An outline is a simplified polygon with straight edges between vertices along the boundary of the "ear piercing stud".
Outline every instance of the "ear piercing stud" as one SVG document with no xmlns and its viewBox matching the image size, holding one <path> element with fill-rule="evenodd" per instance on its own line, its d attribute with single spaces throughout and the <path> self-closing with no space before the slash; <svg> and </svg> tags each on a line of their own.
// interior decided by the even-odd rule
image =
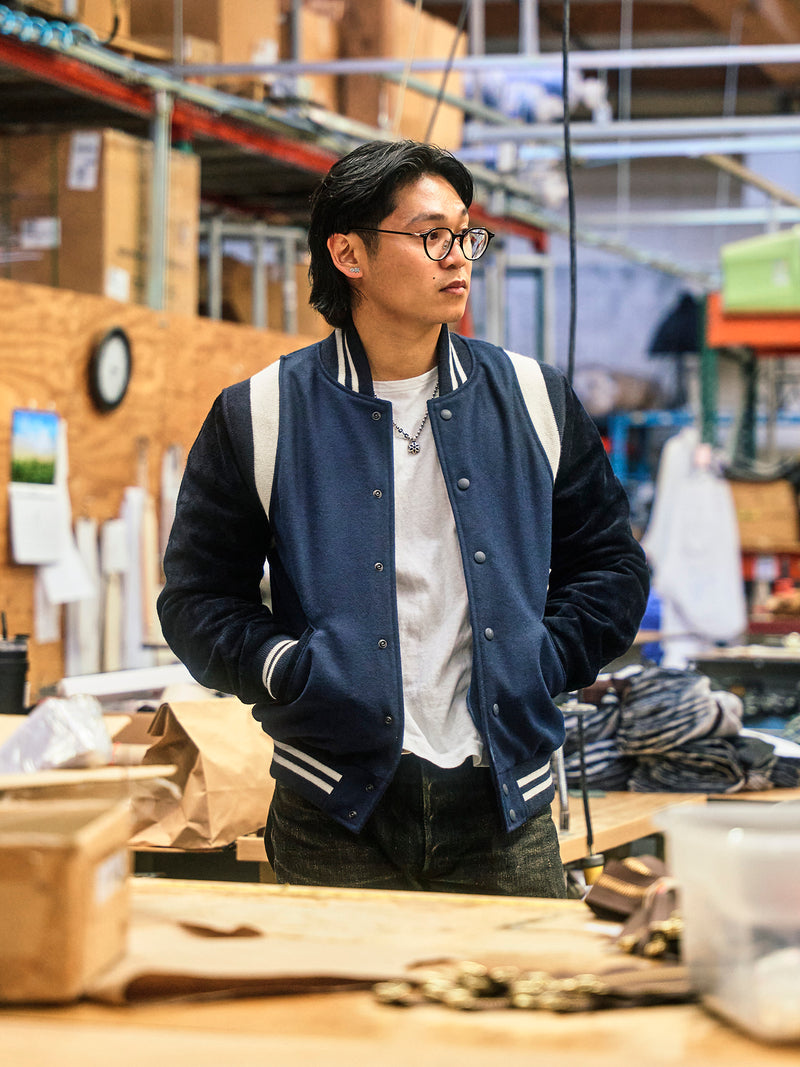
<svg viewBox="0 0 800 1067">
<path fill-rule="evenodd" d="M 360 272 L 360 268 L 356 267 L 351 267 L 350 269 L 349 267 L 349 272 L 353 274 L 359 274 Z"/>
</svg>

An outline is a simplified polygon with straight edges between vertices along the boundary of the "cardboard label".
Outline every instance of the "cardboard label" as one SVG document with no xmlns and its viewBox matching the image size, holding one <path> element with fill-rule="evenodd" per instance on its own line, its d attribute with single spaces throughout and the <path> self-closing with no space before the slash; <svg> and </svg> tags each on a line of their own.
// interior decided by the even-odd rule
<svg viewBox="0 0 800 1067">
<path fill-rule="evenodd" d="M 20 224 L 19 233 L 19 248 L 26 250 L 47 250 L 58 248 L 61 243 L 61 223 L 58 217 L 48 216 L 50 217 L 36 217 L 23 219 Z"/>
<path fill-rule="evenodd" d="M 127 850 L 123 849 L 112 854 L 99 864 L 95 870 L 94 883 L 94 900 L 97 905 L 104 905 L 124 884 L 128 874 L 128 857 Z"/>
<path fill-rule="evenodd" d="M 131 296 L 131 276 L 129 271 L 117 266 L 109 266 L 105 272 L 104 295 L 123 302 L 129 301 Z"/>
<path fill-rule="evenodd" d="M 67 188 L 71 190 L 84 191 L 91 191 L 96 189 L 98 185 L 102 139 L 102 133 L 98 131 L 83 131 L 73 134 L 70 140 L 70 146 L 67 179 Z"/>
</svg>

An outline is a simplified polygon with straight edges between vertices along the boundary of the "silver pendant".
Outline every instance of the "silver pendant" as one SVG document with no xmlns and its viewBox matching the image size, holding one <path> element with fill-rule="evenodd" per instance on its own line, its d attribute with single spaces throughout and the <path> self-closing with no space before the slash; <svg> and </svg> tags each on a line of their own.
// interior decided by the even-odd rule
<svg viewBox="0 0 800 1067">
<path fill-rule="evenodd" d="M 408 445 L 408 451 L 412 454 L 416 454 L 420 452 L 420 447 L 416 440 L 411 440 Z"/>
</svg>

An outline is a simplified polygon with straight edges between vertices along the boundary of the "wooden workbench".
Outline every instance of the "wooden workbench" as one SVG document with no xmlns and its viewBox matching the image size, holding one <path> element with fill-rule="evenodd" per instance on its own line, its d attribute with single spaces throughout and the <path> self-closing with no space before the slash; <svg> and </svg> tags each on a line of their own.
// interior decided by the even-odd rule
<svg viewBox="0 0 800 1067">
<path fill-rule="evenodd" d="M 613 1067 L 641 1063 L 653 1067 L 786 1067 L 797 1063 L 797 1048 L 767 1047 L 743 1036 L 692 1004 L 607 1010 L 564 1015 L 502 1009 L 463 1013 L 434 1004 L 401 1009 L 379 1004 L 369 989 L 355 991 L 113 1006 L 87 1002 L 65 1007 L 7 1007 L 0 1010 L 3 1065 L 10 1067 L 90 1067 L 160 1065 L 171 1067 L 297 1067 L 359 1067 L 373 1063 L 385 1067 L 494 1067 L 529 1067 L 533 1062 L 555 1067 Z M 188 918 L 226 917 L 230 924 L 257 919 L 273 936 L 261 939 L 266 959 L 294 942 L 298 959 L 339 950 L 361 956 L 371 947 L 386 960 L 392 951 L 405 951 L 409 959 L 462 953 L 473 959 L 510 949 L 533 965 L 561 956 L 574 964 L 584 955 L 592 967 L 600 954 L 615 953 L 605 924 L 598 924 L 582 902 L 351 890 L 303 889 L 271 886 L 137 879 L 132 886 L 132 931 L 160 908 L 179 905 Z"/>
</svg>

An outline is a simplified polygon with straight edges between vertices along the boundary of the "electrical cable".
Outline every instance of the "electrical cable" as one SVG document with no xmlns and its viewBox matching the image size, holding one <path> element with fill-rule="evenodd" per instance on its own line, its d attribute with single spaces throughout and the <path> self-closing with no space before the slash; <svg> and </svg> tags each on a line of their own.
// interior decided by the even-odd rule
<svg viewBox="0 0 800 1067">
<path fill-rule="evenodd" d="M 449 56 L 442 77 L 440 86 L 426 131 L 424 141 L 429 144 L 433 129 L 443 98 L 448 78 L 451 72 L 459 39 L 463 31 L 472 0 L 464 0 L 458 18 Z"/>
<path fill-rule="evenodd" d="M 569 328 L 567 358 L 567 379 L 571 385 L 574 375 L 575 351 L 577 282 L 576 216 L 572 161 L 569 98 L 569 72 L 570 0 L 563 0 L 562 35 L 561 44 L 562 58 L 563 129 L 564 139 L 564 162 L 568 196 L 569 232 Z"/>
</svg>

